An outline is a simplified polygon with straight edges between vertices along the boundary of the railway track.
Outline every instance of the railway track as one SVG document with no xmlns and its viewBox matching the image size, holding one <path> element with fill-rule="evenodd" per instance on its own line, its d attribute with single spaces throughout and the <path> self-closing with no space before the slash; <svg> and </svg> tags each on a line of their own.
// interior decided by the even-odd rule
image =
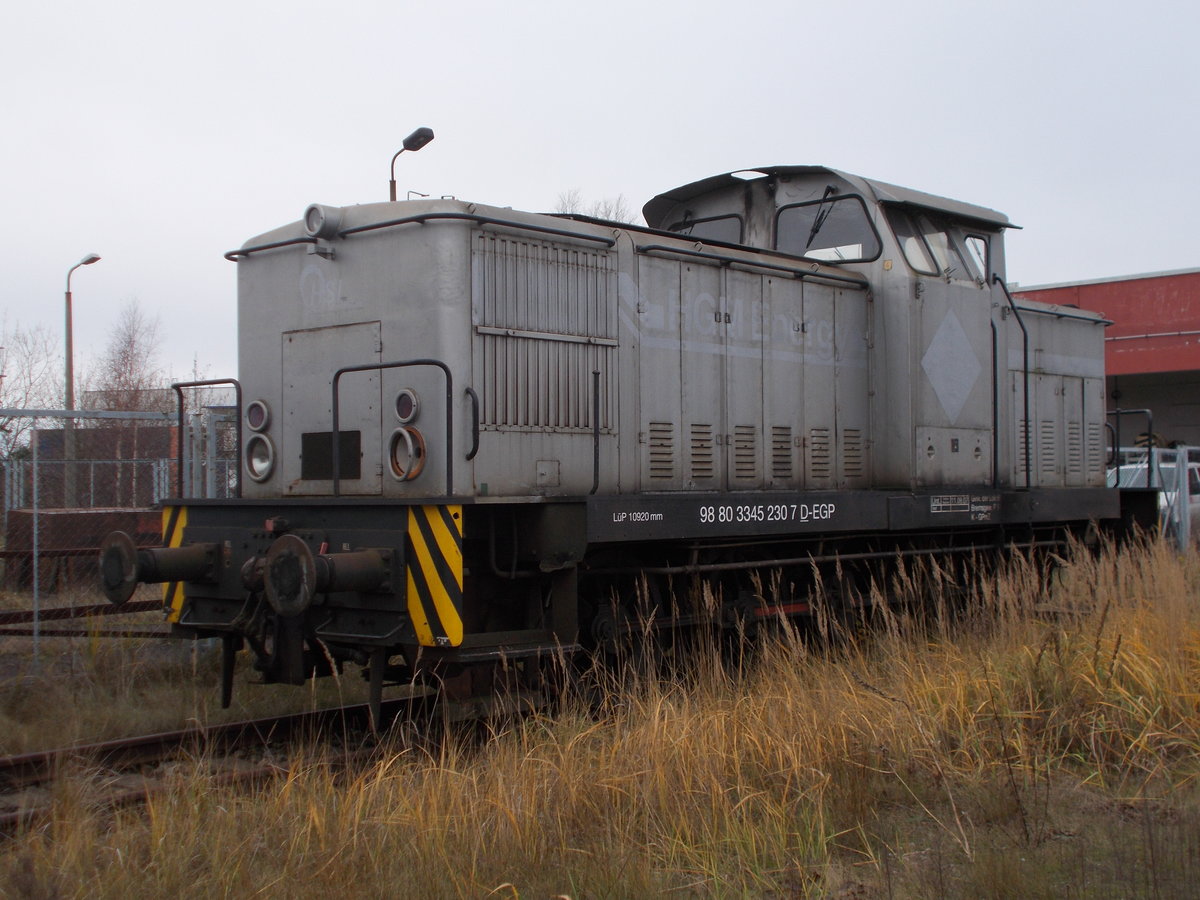
<svg viewBox="0 0 1200 900">
<path fill-rule="evenodd" d="M 98 788 L 100 808 L 111 809 L 142 803 L 167 787 L 170 781 L 164 764 L 183 759 L 204 759 L 215 784 L 251 783 L 269 778 L 280 771 L 278 757 L 270 754 L 271 747 L 287 746 L 306 739 L 318 740 L 338 736 L 360 739 L 361 749 L 347 751 L 342 757 L 348 761 L 368 758 L 374 747 L 364 738 L 373 731 L 369 704 L 350 706 L 149 735 L 0 758 L 0 834 L 11 835 L 46 818 L 52 812 L 51 785 L 61 777 L 85 778 Z M 382 730 L 403 716 L 426 717 L 432 709 L 432 698 L 426 695 L 384 702 L 379 720 Z"/>
<path fill-rule="evenodd" d="M 73 622 L 80 620 L 91 620 L 151 611 L 162 611 L 162 601 L 156 600 L 136 601 L 117 606 L 110 603 L 69 606 L 34 610 L 20 610 L 0 612 L 0 636 L 83 637 L 135 637 L 169 639 L 174 638 L 169 626 L 129 628 L 99 628 L 89 622 L 87 627 L 64 628 L 60 627 L 46 627 L 47 623 Z"/>
</svg>

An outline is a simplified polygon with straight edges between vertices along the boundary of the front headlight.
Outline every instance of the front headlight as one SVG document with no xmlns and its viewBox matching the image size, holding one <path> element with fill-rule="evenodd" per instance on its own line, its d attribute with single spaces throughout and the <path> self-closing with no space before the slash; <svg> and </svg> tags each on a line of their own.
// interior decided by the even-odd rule
<svg viewBox="0 0 1200 900">
<path fill-rule="evenodd" d="M 250 478 L 257 482 L 265 481 L 270 475 L 273 469 L 274 461 L 274 451 L 273 444 L 267 436 L 262 434 L 255 434 L 246 445 L 245 454 L 246 471 Z"/>
<path fill-rule="evenodd" d="M 419 476 L 424 467 L 426 456 L 425 441 L 421 432 L 415 427 L 402 425 L 393 432 L 389 442 L 388 459 L 390 473 L 395 480 L 403 482 L 412 480 Z"/>
</svg>

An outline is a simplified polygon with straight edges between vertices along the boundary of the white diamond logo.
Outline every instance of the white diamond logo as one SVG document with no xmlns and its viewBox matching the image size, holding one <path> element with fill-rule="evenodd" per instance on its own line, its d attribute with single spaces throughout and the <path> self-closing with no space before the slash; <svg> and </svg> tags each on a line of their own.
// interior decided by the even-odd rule
<svg viewBox="0 0 1200 900">
<path fill-rule="evenodd" d="M 944 411 L 952 424 L 956 421 L 982 371 L 982 367 L 971 347 L 968 337 L 954 312 L 950 310 L 942 321 L 923 357 L 921 364 Z"/>
</svg>

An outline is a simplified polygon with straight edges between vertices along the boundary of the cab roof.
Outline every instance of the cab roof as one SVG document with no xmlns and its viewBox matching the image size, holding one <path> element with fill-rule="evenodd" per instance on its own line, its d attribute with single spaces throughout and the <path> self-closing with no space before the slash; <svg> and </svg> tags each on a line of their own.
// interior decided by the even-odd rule
<svg viewBox="0 0 1200 900">
<path fill-rule="evenodd" d="M 663 228 L 666 215 L 678 204 L 717 190 L 745 183 L 747 173 L 758 173 L 765 178 L 827 174 L 836 176 L 849 182 L 867 194 L 872 194 L 879 202 L 930 209 L 983 223 L 994 228 L 1016 228 L 1003 213 L 985 207 L 954 200 L 850 174 L 824 166 L 772 166 L 740 170 L 699 180 L 658 195 L 643 205 L 643 215 L 650 228 Z"/>
</svg>

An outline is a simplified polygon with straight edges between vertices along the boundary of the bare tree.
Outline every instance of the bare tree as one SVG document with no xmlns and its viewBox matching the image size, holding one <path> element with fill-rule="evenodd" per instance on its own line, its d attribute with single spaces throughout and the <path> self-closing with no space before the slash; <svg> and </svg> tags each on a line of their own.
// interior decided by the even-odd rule
<svg viewBox="0 0 1200 900">
<path fill-rule="evenodd" d="M 560 193 L 554 212 L 564 214 L 576 214 L 618 222 L 633 223 L 634 214 L 623 195 L 618 195 L 614 198 L 605 198 L 589 204 L 584 201 L 582 193 L 579 188 L 572 188 Z"/>
<path fill-rule="evenodd" d="M 125 306 L 110 333 L 107 347 L 85 379 L 84 406 L 88 408 L 127 411 L 170 411 L 175 405 L 169 387 L 169 377 L 158 363 L 158 350 L 161 337 L 160 318 L 144 313 L 135 299 Z"/>
<path fill-rule="evenodd" d="M 111 329 L 105 349 L 88 369 L 81 394 L 83 408 L 123 412 L 171 412 L 175 409 L 174 393 L 169 389 L 170 377 L 159 363 L 161 328 L 159 317 L 146 314 L 135 299 L 125 305 Z M 90 424 L 78 448 L 79 459 L 102 461 L 111 473 L 104 485 L 104 494 L 114 506 L 145 506 L 151 502 L 153 479 L 148 460 L 172 456 L 171 430 L 166 424 L 135 421 L 107 421 Z"/>
<path fill-rule="evenodd" d="M 24 329 L 18 323 L 10 327 L 6 319 L 0 329 L 0 407 L 16 409 L 53 409 L 61 407 L 63 402 L 63 362 L 57 338 L 44 325 Z M 9 458 L 28 443 L 28 434 L 35 421 L 22 416 L 0 416 L 0 458 Z"/>
<path fill-rule="evenodd" d="M 576 187 L 564 191 L 559 193 L 556 205 L 553 212 L 563 214 L 584 214 L 584 202 L 581 190 Z"/>
</svg>

